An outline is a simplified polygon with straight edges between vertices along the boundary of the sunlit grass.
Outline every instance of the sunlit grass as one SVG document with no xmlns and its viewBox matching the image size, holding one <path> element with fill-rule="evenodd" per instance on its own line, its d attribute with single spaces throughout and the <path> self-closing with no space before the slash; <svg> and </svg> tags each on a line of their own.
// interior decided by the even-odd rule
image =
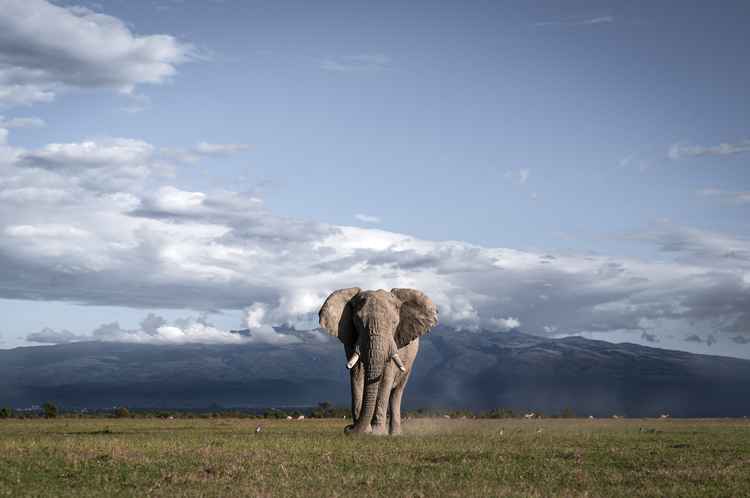
<svg viewBox="0 0 750 498">
<path fill-rule="evenodd" d="M 333 420 L 137 419 L 62 419 L 54 420 L 0 420 L 0 496 L 355 496 L 750 496 L 750 422 L 742 420 L 468 420 L 418 419 L 404 423 L 405 436 L 395 438 L 353 437 L 343 435 L 344 420 Z"/>
</svg>

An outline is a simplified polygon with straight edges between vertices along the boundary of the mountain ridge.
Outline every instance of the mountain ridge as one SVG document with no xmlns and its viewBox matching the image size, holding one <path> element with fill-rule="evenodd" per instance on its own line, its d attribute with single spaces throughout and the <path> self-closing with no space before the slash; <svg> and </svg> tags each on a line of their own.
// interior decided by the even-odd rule
<svg viewBox="0 0 750 498">
<path fill-rule="evenodd" d="M 480 410 L 500 407 L 555 413 L 567 408 L 583 415 L 606 415 L 651 416 L 666 412 L 676 416 L 743 416 L 750 413 L 750 360 L 662 349 L 630 343 L 618 344 L 578 337 L 553 339 L 516 332 L 461 332 L 440 325 L 421 340 L 419 355 L 404 400 L 406 408 L 462 408 Z M 151 345 L 92 341 L 46 346 L 32 346 L 0 351 L 0 405 L 26 406 L 52 400 L 67 408 L 125 406 L 194 408 L 218 404 L 226 406 L 306 406 L 326 399 L 342 406 L 349 403 L 349 388 L 343 348 L 337 340 L 322 336 L 318 339 L 282 345 L 251 343 L 236 345 L 189 344 L 181 345 Z M 307 333 L 286 331 L 301 336 Z"/>
</svg>

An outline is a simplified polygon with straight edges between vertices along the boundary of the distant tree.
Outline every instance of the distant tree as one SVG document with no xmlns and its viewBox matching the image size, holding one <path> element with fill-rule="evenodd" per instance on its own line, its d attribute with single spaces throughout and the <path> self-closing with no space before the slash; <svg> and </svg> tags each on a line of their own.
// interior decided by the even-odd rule
<svg viewBox="0 0 750 498">
<path fill-rule="evenodd" d="M 574 410 L 568 407 L 565 407 L 560 414 L 561 419 L 562 418 L 575 418 L 576 416 Z"/>
<path fill-rule="evenodd" d="M 12 410 L 9 408 L 5 407 L 1 409 L 0 410 L 0 419 L 9 418 L 12 416 Z"/>
<path fill-rule="evenodd" d="M 288 415 L 285 411 L 276 409 L 269 409 L 271 410 L 266 410 L 263 415 L 264 418 L 287 419 L 286 418 Z"/>
<path fill-rule="evenodd" d="M 58 407 L 54 403 L 50 402 L 46 402 L 42 407 L 43 413 L 45 418 L 56 418 L 58 414 Z"/>
<path fill-rule="evenodd" d="M 506 408 L 497 408 L 481 415 L 484 418 L 490 418 L 494 419 L 499 418 L 514 418 L 514 413 L 512 409 Z"/>
<path fill-rule="evenodd" d="M 125 407 L 119 407 L 114 410 L 113 414 L 115 418 L 126 418 L 130 417 L 130 413 L 128 409 Z"/>
</svg>

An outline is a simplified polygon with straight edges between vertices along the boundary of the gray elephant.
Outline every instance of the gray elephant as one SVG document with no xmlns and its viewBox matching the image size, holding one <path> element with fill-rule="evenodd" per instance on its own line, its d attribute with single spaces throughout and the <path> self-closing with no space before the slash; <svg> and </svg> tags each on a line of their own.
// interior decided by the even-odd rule
<svg viewBox="0 0 750 498">
<path fill-rule="evenodd" d="M 348 433 L 401 434 L 401 399 L 419 348 L 419 338 L 437 324 L 437 308 L 425 294 L 413 289 L 401 289 L 366 291 L 356 288 L 336 290 L 326 300 L 319 312 L 320 326 L 331 335 L 339 338 L 344 345 L 350 371 L 351 384 L 353 425 L 346 428 Z M 386 431 L 386 416 L 390 410 L 390 427 Z"/>
</svg>

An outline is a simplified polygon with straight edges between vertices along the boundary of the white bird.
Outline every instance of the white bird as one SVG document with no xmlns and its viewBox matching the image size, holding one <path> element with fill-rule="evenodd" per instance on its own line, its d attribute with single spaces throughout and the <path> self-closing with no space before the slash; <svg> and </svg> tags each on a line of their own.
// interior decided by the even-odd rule
<svg viewBox="0 0 750 498">
<path fill-rule="evenodd" d="M 262 429 L 262 428 L 259 424 L 257 427 L 256 425 L 255 433 L 257 434 L 261 433 Z"/>
</svg>

